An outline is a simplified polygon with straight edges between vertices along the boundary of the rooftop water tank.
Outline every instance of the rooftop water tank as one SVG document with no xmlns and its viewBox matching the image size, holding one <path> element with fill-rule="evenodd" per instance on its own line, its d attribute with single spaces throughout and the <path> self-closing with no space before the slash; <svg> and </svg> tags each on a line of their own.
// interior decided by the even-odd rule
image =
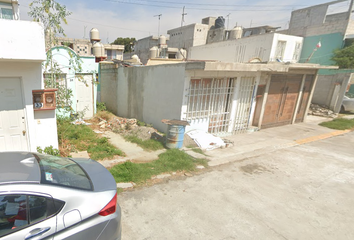
<svg viewBox="0 0 354 240">
<path fill-rule="evenodd" d="M 159 44 L 162 45 L 166 45 L 166 37 L 162 35 L 159 37 Z"/>
<path fill-rule="evenodd" d="M 159 52 L 157 47 L 156 46 L 152 47 L 149 51 L 149 59 L 153 59 L 158 57 L 158 52 Z"/>
<path fill-rule="evenodd" d="M 233 28 L 231 31 L 230 29 L 230 34 L 229 39 L 240 39 L 242 37 L 243 31 L 242 27 L 237 27 Z"/>
<path fill-rule="evenodd" d="M 187 57 L 187 51 L 184 49 L 179 49 L 178 53 L 177 51 L 177 57 L 176 55 L 177 59 L 186 59 Z"/>
<path fill-rule="evenodd" d="M 104 57 L 105 57 L 105 50 L 104 46 L 101 42 L 97 42 L 93 44 L 93 54 L 94 56 L 99 58 Z"/>
<path fill-rule="evenodd" d="M 94 28 L 93 27 L 90 31 L 90 40 L 93 41 L 100 41 L 99 33 L 98 29 Z"/>
<path fill-rule="evenodd" d="M 219 16 L 215 21 L 215 28 L 224 28 L 225 24 L 225 19 L 221 16 Z"/>
</svg>

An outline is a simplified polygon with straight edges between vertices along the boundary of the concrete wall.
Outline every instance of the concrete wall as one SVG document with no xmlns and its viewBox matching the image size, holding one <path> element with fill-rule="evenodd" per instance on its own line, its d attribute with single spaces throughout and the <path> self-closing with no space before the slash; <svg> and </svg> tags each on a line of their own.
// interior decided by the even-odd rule
<svg viewBox="0 0 354 240">
<path fill-rule="evenodd" d="M 16 21 L 6 20 L 0 19 L 0 27 L 1 31 L 0 44 L 0 59 L 25 60 L 42 60 L 46 59 L 45 53 L 44 34 L 43 28 L 42 24 L 37 22 L 21 21 Z M 10 34 L 3 34 L 5 33 L 12 33 Z"/>
<path fill-rule="evenodd" d="M 317 84 L 316 84 L 312 100 L 312 103 L 323 105 L 328 107 L 336 113 L 340 112 L 340 109 L 344 95 L 347 89 L 348 83 L 350 83 L 352 73 L 338 73 L 331 75 L 319 75 Z"/>
<path fill-rule="evenodd" d="M 29 152 L 30 151 L 36 152 L 39 145 L 43 149 L 48 146 L 52 145 L 54 148 L 58 148 L 57 130 L 55 110 L 39 111 L 33 111 L 33 105 L 32 90 L 43 89 L 42 78 L 42 73 L 41 62 L 28 62 L 0 61 L 0 77 L 11 77 L 20 78 L 22 87 L 23 99 L 25 106 L 26 130 L 27 132 Z"/>
<path fill-rule="evenodd" d="M 157 46 L 158 44 L 158 37 L 156 36 L 150 36 L 145 38 L 137 40 L 134 46 L 134 53 L 128 54 L 124 54 L 124 59 L 130 59 L 132 55 L 137 54 L 143 64 L 146 64 L 149 58 L 149 51 L 153 46 Z"/>
<path fill-rule="evenodd" d="M 168 42 L 168 46 L 170 47 L 179 48 L 185 48 L 187 51 L 190 47 L 195 46 L 197 46 L 206 44 L 207 35 L 208 35 L 209 26 L 205 24 L 204 24 L 197 23 L 193 24 L 169 30 L 167 32 L 170 36 L 170 38 Z"/>
<path fill-rule="evenodd" d="M 134 118 L 152 125 L 160 131 L 165 132 L 168 127 L 160 121 L 163 119 L 180 119 L 181 115 L 185 80 L 185 63 L 180 64 L 136 67 L 122 67 L 116 68 L 114 64 L 101 64 L 101 100 L 106 103 L 107 108 L 118 116 L 129 118 Z"/>
<path fill-rule="evenodd" d="M 229 62 L 247 62 L 254 58 L 259 58 L 263 61 L 275 61 L 275 52 L 278 41 L 285 41 L 287 42 L 283 60 L 286 61 L 293 61 L 295 46 L 296 42 L 302 43 L 303 39 L 300 37 L 296 37 L 282 34 L 272 33 L 270 34 L 265 34 L 238 39 L 214 43 L 190 48 L 188 52 L 188 59 L 193 60 L 213 60 Z"/>
<path fill-rule="evenodd" d="M 344 12 L 335 14 L 327 15 L 327 11 L 331 3 L 319 5 L 303 9 L 300 9 L 292 12 L 290 21 L 289 25 L 288 34 L 292 35 L 303 36 L 312 36 L 339 32 L 344 35 L 347 29 L 347 25 L 349 20 L 348 16 L 348 12 Z"/>
</svg>

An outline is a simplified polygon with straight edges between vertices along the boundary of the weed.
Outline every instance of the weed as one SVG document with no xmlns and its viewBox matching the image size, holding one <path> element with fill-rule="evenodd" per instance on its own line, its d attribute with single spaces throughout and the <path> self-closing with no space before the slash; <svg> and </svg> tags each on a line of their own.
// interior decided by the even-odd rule
<svg viewBox="0 0 354 240">
<path fill-rule="evenodd" d="M 354 119 L 347 119 L 341 118 L 337 118 L 333 120 L 328 122 L 323 122 L 319 124 L 319 125 L 333 129 L 341 130 L 352 129 L 354 128 Z"/>
<path fill-rule="evenodd" d="M 120 150 L 116 148 L 111 144 L 109 143 L 107 138 L 99 138 L 96 133 L 93 132 L 92 129 L 85 125 L 72 125 L 69 118 L 59 118 L 57 122 L 58 132 L 59 144 L 61 148 L 61 153 L 63 154 L 69 155 L 71 151 L 65 151 L 65 149 L 74 149 L 80 151 L 86 151 L 90 153 L 90 157 L 95 160 L 107 159 L 111 159 L 116 155 L 124 156 L 125 154 Z"/>
<path fill-rule="evenodd" d="M 57 148 L 56 150 L 51 144 L 49 147 L 45 147 L 44 150 L 40 147 L 38 145 L 37 150 L 38 153 L 43 153 L 55 156 L 60 156 L 60 152 Z"/>
<path fill-rule="evenodd" d="M 97 102 L 96 105 L 97 112 L 106 111 L 107 110 L 106 106 L 104 102 Z"/>
<path fill-rule="evenodd" d="M 171 149 L 159 155 L 159 159 L 149 163 L 138 163 L 126 162 L 122 164 L 116 165 L 109 170 L 114 177 L 117 182 L 134 182 L 138 184 L 144 182 L 152 177 L 152 176 L 167 172 L 182 171 L 195 171 L 197 165 L 202 165 L 207 166 L 207 161 L 204 159 L 195 159 L 189 155 L 184 152 L 177 149 Z"/>
<path fill-rule="evenodd" d="M 133 143 L 135 143 L 145 150 L 154 151 L 159 150 L 164 148 L 163 144 L 162 143 L 158 141 L 153 139 L 143 140 L 134 135 L 128 135 L 124 137 L 127 141 L 129 141 Z"/>
</svg>

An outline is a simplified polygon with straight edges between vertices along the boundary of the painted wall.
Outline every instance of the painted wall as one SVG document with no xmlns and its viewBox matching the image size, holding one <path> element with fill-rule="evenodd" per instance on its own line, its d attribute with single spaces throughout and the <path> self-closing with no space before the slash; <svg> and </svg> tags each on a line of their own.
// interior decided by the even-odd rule
<svg viewBox="0 0 354 240">
<path fill-rule="evenodd" d="M 286 41 L 286 49 L 285 49 L 283 61 L 293 61 L 296 41 L 302 44 L 303 38 L 286 35 L 282 34 L 273 33 L 269 34 L 265 34 L 253 36 L 245 38 L 214 43 L 201 46 L 192 47 L 188 52 L 188 59 L 197 60 L 212 60 L 230 62 L 247 62 L 254 58 L 259 58 L 263 61 L 275 61 L 276 59 L 275 54 L 278 41 Z"/>
<path fill-rule="evenodd" d="M 51 49 L 54 61 L 59 64 L 62 72 L 66 74 L 67 87 L 73 90 L 72 107 L 75 112 L 77 110 L 76 107 L 77 98 L 76 89 L 75 74 L 81 74 L 91 73 L 95 81 L 95 74 L 98 73 L 98 63 L 95 62 L 95 57 L 91 56 L 86 56 L 80 57 L 80 59 L 82 70 L 81 72 L 75 72 L 75 69 L 73 67 L 73 63 L 70 56 L 69 51 L 73 55 L 77 55 L 74 51 L 68 48 L 60 47 L 55 47 Z M 93 95 L 94 103 L 94 113 L 96 113 L 97 86 L 98 85 L 94 85 L 94 97 Z M 62 116 L 64 113 L 58 109 L 57 114 Z M 92 89 L 87 89 L 90 90 Z"/>
<path fill-rule="evenodd" d="M 33 110 L 33 105 L 32 90 L 43 89 L 42 80 L 42 73 L 41 62 L 28 62 L 0 61 L 0 77 L 13 77 L 20 78 L 21 82 L 24 101 L 25 106 L 26 128 L 29 146 L 29 151 L 37 152 L 37 147 L 39 146 L 43 149 L 48 146 L 52 145 L 54 148 L 58 148 L 57 128 L 56 121 L 55 110 L 41 111 L 41 112 Z"/>
<path fill-rule="evenodd" d="M 180 64 L 152 66 L 130 67 L 123 67 L 115 68 L 114 64 L 105 64 L 101 69 L 101 100 L 106 103 L 108 109 L 119 116 L 129 118 L 134 118 L 152 125 L 160 131 L 165 132 L 168 127 L 160 121 L 163 119 L 180 119 L 181 115 L 183 98 L 185 71 L 185 63 Z"/>
<path fill-rule="evenodd" d="M 342 48 L 344 36 L 338 32 L 336 33 L 327 34 L 319 35 L 315 36 L 305 37 L 302 49 L 300 61 L 302 63 L 306 62 L 306 61 L 310 56 L 313 52 L 313 54 L 308 63 L 314 63 L 324 65 L 332 65 L 335 63 L 331 59 L 334 50 Z M 316 45 L 321 41 L 321 48 L 316 48 Z M 314 49 L 317 49 L 315 52 Z"/>
<path fill-rule="evenodd" d="M 45 54 L 44 33 L 42 24 L 37 22 L 21 21 L 13 21 L 0 19 L 0 28 L 2 33 L 12 33 L 10 34 L 1 34 L 0 41 L 0 59 L 27 60 L 42 60 L 46 59 Z"/>
</svg>

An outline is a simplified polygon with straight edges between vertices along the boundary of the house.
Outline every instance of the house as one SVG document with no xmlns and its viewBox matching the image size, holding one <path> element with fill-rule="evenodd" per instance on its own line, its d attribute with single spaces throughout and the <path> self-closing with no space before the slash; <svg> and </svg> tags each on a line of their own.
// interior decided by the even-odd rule
<svg viewBox="0 0 354 240">
<path fill-rule="evenodd" d="M 97 87 L 98 69 L 98 64 L 95 60 L 95 56 L 78 56 L 74 50 L 68 47 L 62 46 L 58 46 L 50 49 L 52 55 L 53 61 L 59 65 L 61 72 L 58 80 L 60 85 L 67 89 L 71 89 L 73 95 L 71 101 L 73 103 L 64 107 L 71 107 L 72 112 L 79 113 L 79 116 L 85 119 L 91 118 L 96 112 Z M 68 112 L 58 106 L 57 111 L 57 115 L 63 115 L 68 114 Z M 50 77 L 50 72 L 45 72 L 44 68 L 44 74 L 45 80 Z M 73 60 L 77 58 L 77 62 Z"/>
<path fill-rule="evenodd" d="M 190 126 L 185 130 L 199 129 L 213 134 L 222 135 L 242 133 L 256 129 L 295 123 L 304 121 L 312 95 L 318 69 L 325 67 L 314 64 L 300 64 L 273 62 L 269 63 L 233 63 L 205 61 L 189 61 L 181 63 L 147 66 L 123 67 L 111 62 L 100 62 L 102 101 L 106 103 L 107 109 L 120 116 L 130 118 L 136 118 L 141 121 L 151 124 L 160 131 L 166 131 L 166 125 L 160 121 L 164 119 L 173 119 L 189 121 Z"/>
<path fill-rule="evenodd" d="M 204 45 L 191 47 L 188 52 L 188 60 L 209 60 L 229 62 L 249 62 L 256 61 L 261 62 L 276 61 L 289 62 L 294 63 L 299 61 L 303 42 L 303 37 L 292 36 L 273 32 L 269 33 L 254 35 L 250 35 L 249 37 L 237 38 L 230 37 L 232 38 L 224 41 L 219 41 Z M 233 31 L 243 31 L 238 28 Z M 237 34 L 231 34 L 231 36 L 237 36 Z"/>
<path fill-rule="evenodd" d="M 352 43 L 352 37 L 354 33 L 354 20 L 352 20 L 353 1 L 339 0 L 341 1 L 334 1 L 313 6 L 296 10 L 292 12 L 289 27 L 284 33 L 303 37 L 304 41 L 301 54 L 300 62 L 314 63 L 324 65 L 334 65 L 331 59 L 334 50 L 342 48 Z M 314 92 L 313 103 L 325 105 L 335 112 L 339 112 L 344 94 L 354 82 L 353 70 L 348 69 L 340 70 L 319 70 L 319 78 Z M 345 9 L 341 9 L 343 5 L 347 5 Z M 349 4 L 342 4 L 346 2 Z"/>
<path fill-rule="evenodd" d="M 57 39 L 57 42 L 56 46 L 66 46 L 71 48 L 75 53 L 81 57 L 82 56 L 93 56 L 94 43 L 100 41 L 100 39 L 77 39 L 71 38 L 61 37 Z M 104 54 L 107 60 L 111 60 L 115 59 L 119 60 L 123 60 L 124 45 L 108 44 L 103 44 L 104 50 Z M 99 36 L 98 29 L 94 28 L 90 30 L 90 35 L 93 33 Z"/>
<path fill-rule="evenodd" d="M 8 151 L 12 150 L 21 151 L 31 151 L 36 152 L 38 147 L 44 148 L 50 146 L 58 149 L 58 142 L 55 107 L 55 91 L 51 90 L 43 91 L 42 63 L 46 58 L 45 51 L 44 30 L 42 24 L 37 22 L 19 21 L 18 9 L 18 5 L 17 1 L 0 1 L 1 14 L 0 25 L 1 32 L 10 34 L 1 34 L 0 41 L 0 151 Z M 11 18 L 9 9 L 13 9 Z"/>
</svg>

